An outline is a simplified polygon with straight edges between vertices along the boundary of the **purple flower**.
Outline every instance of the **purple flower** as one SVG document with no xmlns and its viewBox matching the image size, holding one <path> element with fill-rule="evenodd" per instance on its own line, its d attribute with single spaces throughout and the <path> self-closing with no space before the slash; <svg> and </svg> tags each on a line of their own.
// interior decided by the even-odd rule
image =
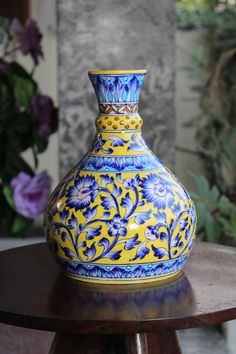
<svg viewBox="0 0 236 354">
<path fill-rule="evenodd" d="M 53 102 L 51 98 L 47 96 L 43 95 L 37 95 L 32 98 L 31 103 L 31 110 L 33 118 L 36 122 L 38 126 L 38 130 L 39 134 L 43 139 L 47 140 L 49 136 L 57 130 L 57 122 L 58 124 L 57 115 L 57 111 L 55 107 L 53 106 Z"/>
<path fill-rule="evenodd" d="M 107 225 L 109 226 L 108 234 L 111 236 L 116 236 L 120 235 L 121 236 L 125 236 L 127 233 L 126 227 L 128 223 L 127 220 L 123 219 L 122 218 L 121 216 L 117 214 L 117 215 L 114 216 L 112 220 L 107 221 Z"/>
<path fill-rule="evenodd" d="M 36 65 L 37 63 L 38 65 L 38 59 L 39 57 L 43 57 L 43 54 L 41 45 L 42 35 L 35 21 L 28 19 L 26 22 L 25 27 L 21 24 L 19 20 L 15 18 L 12 21 L 10 29 L 10 32 L 14 38 L 18 41 L 22 54 L 26 55 L 30 53 Z"/>
<path fill-rule="evenodd" d="M 12 180 L 10 184 L 13 191 L 13 198 L 16 210 L 21 215 L 29 219 L 33 219 L 41 213 L 43 212 L 47 202 L 50 194 L 50 190 L 51 180 L 45 171 L 44 171 L 33 177 L 23 172 L 21 172 Z"/>
</svg>

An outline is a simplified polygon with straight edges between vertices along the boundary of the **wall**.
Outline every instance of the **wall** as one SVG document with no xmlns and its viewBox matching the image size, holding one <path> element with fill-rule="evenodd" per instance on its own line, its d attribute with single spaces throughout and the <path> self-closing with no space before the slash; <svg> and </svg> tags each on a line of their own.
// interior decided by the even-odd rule
<svg viewBox="0 0 236 354">
<path fill-rule="evenodd" d="M 58 21 L 59 73 L 60 129 L 60 170 L 62 176 L 81 158 L 91 142 L 95 131 L 94 122 L 97 110 L 95 95 L 86 73 L 90 69 L 137 69 L 147 68 L 148 72 L 141 96 L 140 112 L 144 119 L 144 134 L 150 146 L 168 165 L 173 166 L 174 162 L 175 124 L 174 93 L 175 58 L 175 0 L 152 0 L 142 1 L 120 0 L 113 2 L 106 0 L 58 0 Z"/>
<path fill-rule="evenodd" d="M 51 96 L 54 101 L 55 105 L 58 105 L 58 95 L 57 72 L 57 51 L 56 18 L 56 0 L 31 0 L 31 17 L 36 20 L 43 35 L 42 45 L 44 54 L 44 58 L 40 63 L 36 71 L 35 77 L 43 94 Z M 50 137 L 47 150 L 39 156 L 39 164 L 38 171 L 47 170 L 53 181 L 53 188 L 57 185 L 59 178 L 58 140 L 58 134 L 55 134 Z M 23 65 L 29 69 L 32 67 L 32 63 L 30 59 L 27 61 L 25 57 L 21 57 L 20 60 Z M 27 151 L 24 155 L 27 160 L 32 164 L 33 162 L 31 151 Z"/>
<path fill-rule="evenodd" d="M 189 121 L 193 117 L 197 116 L 200 112 L 198 103 L 199 99 L 199 94 L 191 89 L 192 85 L 197 84 L 194 80 L 190 78 L 189 71 L 184 69 L 193 65 L 191 54 L 193 50 L 202 46 L 202 31 L 177 31 L 176 36 L 176 54 L 177 59 L 176 72 L 176 94 L 175 94 L 176 110 L 176 174 L 183 184 L 188 188 L 192 188 L 193 182 L 190 173 L 201 174 L 202 169 L 199 157 L 195 155 L 184 153 L 178 150 L 178 147 L 194 151 L 196 147 L 194 136 L 194 128 L 184 128 L 183 124 Z"/>
</svg>

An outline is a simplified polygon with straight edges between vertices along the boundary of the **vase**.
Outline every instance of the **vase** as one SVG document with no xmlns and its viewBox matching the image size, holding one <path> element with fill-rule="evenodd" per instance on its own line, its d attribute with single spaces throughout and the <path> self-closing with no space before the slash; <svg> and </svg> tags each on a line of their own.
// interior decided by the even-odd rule
<svg viewBox="0 0 236 354">
<path fill-rule="evenodd" d="M 138 112 L 138 101 L 146 70 L 134 70 L 128 71 L 114 70 L 112 71 L 90 71 L 89 76 L 97 96 L 99 111 L 96 121 L 97 133 L 89 151 L 75 167 L 64 177 L 50 197 L 45 213 L 44 223 L 45 233 L 50 249 L 66 275 L 80 281 L 107 284 L 126 284 L 162 281 L 179 275 L 190 254 L 195 238 L 196 218 L 195 207 L 187 191 L 147 146 L 141 132 L 142 120 Z"/>
</svg>

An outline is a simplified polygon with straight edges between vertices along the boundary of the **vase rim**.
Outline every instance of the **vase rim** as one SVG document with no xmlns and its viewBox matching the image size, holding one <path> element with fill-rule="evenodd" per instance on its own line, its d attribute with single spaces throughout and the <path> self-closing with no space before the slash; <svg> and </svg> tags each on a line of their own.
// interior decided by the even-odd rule
<svg viewBox="0 0 236 354">
<path fill-rule="evenodd" d="M 147 70 L 143 69 L 141 70 L 89 70 L 88 73 L 90 75 L 110 75 L 131 74 L 146 74 Z"/>
</svg>

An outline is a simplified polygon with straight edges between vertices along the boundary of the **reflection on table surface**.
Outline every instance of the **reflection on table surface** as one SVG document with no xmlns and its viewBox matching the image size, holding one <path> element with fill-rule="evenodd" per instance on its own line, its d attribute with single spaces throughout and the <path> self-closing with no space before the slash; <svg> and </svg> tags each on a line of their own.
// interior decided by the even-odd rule
<svg viewBox="0 0 236 354">
<path fill-rule="evenodd" d="M 138 286 L 105 286 L 89 285 L 69 279 L 62 274 L 57 276 L 50 302 L 50 311 L 62 315 L 61 311 L 65 310 L 60 308 L 60 302 L 66 304 L 66 316 L 89 320 L 90 318 L 95 321 L 110 320 L 149 320 L 157 318 L 161 318 L 181 316 L 184 314 L 191 314 L 195 306 L 195 302 L 193 292 L 188 278 L 183 273 L 180 278 L 168 283 L 161 285 L 157 283 L 147 286 L 142 287 Z"/>
</svg>

